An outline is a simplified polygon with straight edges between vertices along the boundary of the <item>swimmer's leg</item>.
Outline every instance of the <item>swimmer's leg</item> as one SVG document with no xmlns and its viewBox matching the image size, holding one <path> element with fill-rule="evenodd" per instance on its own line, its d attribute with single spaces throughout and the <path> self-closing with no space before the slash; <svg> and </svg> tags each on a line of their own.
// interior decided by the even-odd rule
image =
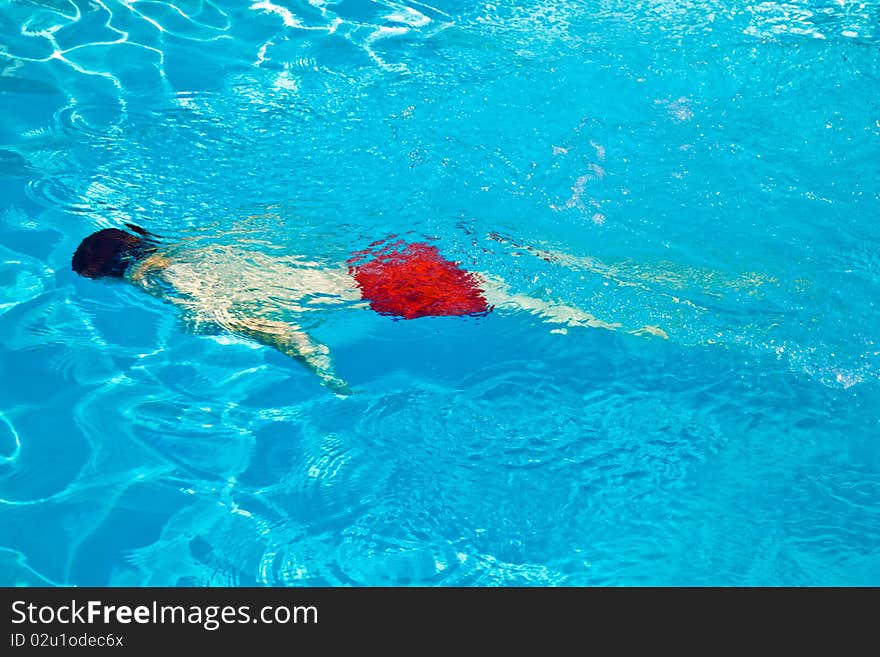
<svg viewBox="0 0 880 657">
<path fill-rule="evenodd" d="M 506 307 L 526 311 L 541 318 L 545 322 L 571 327 L 580 327 L 599 328 L 614 331 L 622 329 L 623 325 L 618 322 L 607 322 L 577 307 L 557 302 L 553 302 L 521 294 L 512 293 L 506 283 L 499 277 L 480 274 L 481 286 L 488 303 L 501 311 Z M 653 335 L 668 338 L 667 334 L 658 327 L 646 326 L 639 329 L 626 331 L 635 335 Z"/>
<path fill-rule="evenodd" d="M 500 311 L 506 307 L 526 311 L 539 317 L 544 321 L 571 326 L 602 328 L 609 330 L 617 330 L 622 324 L 606 322 L 581 309 L 556 302 L 552 302 L 522 294 L 512 293 L 506 283 L 498 277 L 481 274 L 481 287 L 488 303 Z"/>
</svg>

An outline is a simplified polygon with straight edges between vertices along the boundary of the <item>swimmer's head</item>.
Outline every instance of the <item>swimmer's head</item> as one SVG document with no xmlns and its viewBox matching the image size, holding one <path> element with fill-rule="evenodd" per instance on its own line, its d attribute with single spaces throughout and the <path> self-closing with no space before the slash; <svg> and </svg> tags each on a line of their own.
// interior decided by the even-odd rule
<svg viewBox="0 0 880 657">
<path fill-rule="evenodd" d="M 114 228 L 103 229 L 83 239 L 72 257 L 72 268 L 76 273 L 89 278 L 113 277 L 122 278 L 131 265 L 156 251 L 156 243 L 147 231 L 131 224 L 125 224 L 139 235 L 134 235 L 125 231 Z"/>
</svg>

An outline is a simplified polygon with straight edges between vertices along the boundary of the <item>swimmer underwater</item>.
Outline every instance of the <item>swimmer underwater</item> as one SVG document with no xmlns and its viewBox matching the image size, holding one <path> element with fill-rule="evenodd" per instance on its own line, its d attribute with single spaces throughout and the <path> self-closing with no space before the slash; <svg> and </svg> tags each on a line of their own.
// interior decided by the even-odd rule
<svg viewBox="0 0 880 657">
<path fill-rule="evenodd" d="M 359 252 L 344 265 L 316 268 L 296 257 L 280 258 L 233 248 L 187 249 L 178 244 L 164 244 L 161 238 L 135 225 L 125 224 L 129 231 L 113 228 L 102 229 L 84 238 L 72 256 L 72 270 L 88 279 L 120 279 L 179 307 L 194 328 L 225 331 L 257 341 L 299 361 L 317 375 L 323 385 L 340 395 L 351 394 L 348 384 L 335 373 L 327 346 L 316 341 L 297 324 L 265 317 L 263 300 L 283 298 L 285 307 L 298 313 L 314 310 L 321 305 L 347 303 L 404 319 L 424 317 L 482 315 L 497 309 L 526 310 L 542 317 L 545 321 L 570 326 L 585 326 L 615 330 L 621 325 L 606 323 L 579 309 L 523 295 L 511 294 L 502 279 L 461 269 L 458 264 L 443 258 L 435 247 L 421 242 L 408 243 L 397 242 Z"/>
</svg>

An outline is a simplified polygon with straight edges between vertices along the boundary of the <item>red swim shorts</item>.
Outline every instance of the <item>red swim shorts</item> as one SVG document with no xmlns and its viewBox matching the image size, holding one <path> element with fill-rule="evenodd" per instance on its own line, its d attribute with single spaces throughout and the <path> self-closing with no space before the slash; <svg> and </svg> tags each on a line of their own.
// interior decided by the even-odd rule
<svg viewBox="0 0 880 657">
<path fill-rule="evenodd" d="M 428 316 L 450 316 L 484 314 L 492 311 L 475 275 L 460 268 L 457 264 L 442 257 L 436 247 L 422 243 L 405 244 L 401 241 L 376 249 L 372 247 L 357 253 L 348 262 L 350 274 L 355 278 L 363 299 L 369 301 L 371 308 L 379 313 L 410 319 Z"/>
</svg>

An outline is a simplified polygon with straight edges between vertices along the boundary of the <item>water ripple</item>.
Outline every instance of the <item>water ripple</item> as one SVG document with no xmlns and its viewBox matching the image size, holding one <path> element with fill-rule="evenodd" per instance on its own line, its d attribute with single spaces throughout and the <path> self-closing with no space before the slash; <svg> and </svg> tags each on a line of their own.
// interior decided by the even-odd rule
<svg viewBox="0 0 880 657">
<path fill-rule="evenodd" d="M 46 266 L 34 258 L 13 251 L 0 244 L 0 315 L 43 294 L 47 284 L 50 271 Z"/>
<path fill-rule="evenodd" d="M 4 4 L 0 10 L 0 170 L 6 202 L 0 233 L 0 369 L 8 385 L 0 386 L 0 571 L 22 581 L 72 584 L 453 585 L 828 583 L 876 582 L 878 351 L 876 343 L 876 191 L 871 187 L 877 132 L 875 26 L 870 3 L 808 3 L 524 2 L 512 6 L 466 3 L 380 2 L 78 1 Z M 482 319 L 403 322 L 347 309 L 310 322 L 357 393 L 343 400 L 327 394 L 305 369 L 267 348 L 227 335 L 191 335 L 172 307 L 123 285 L 83 280 L 70 272 L 70 253 L 89 231 L 130 221 L 191 246 L 219 248 L 226 239 L 263 253 L 338 264 L 359 248 L 391 234 L 433 244 L 466 267 L 503 278 L 515 292 L 589 311 L 603 330 L 548 324 L 545 316 L 508 306 Z M 283 284 L 267 300 L 284 307 Z"/>
</svg>

